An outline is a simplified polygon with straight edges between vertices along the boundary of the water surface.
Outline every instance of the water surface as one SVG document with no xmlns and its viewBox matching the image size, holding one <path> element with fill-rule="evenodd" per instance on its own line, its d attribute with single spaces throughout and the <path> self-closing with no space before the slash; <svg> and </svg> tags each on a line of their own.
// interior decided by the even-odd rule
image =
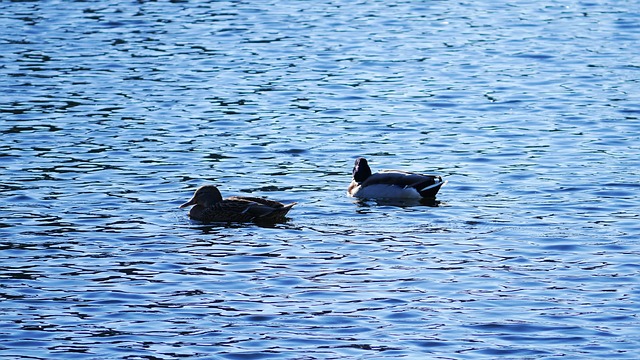
<svg viewBox="0 0 640 360">
<path fill-rule="evenodd" d="M 638 345 L 638 235 L 639 82 L 637 1 L 560 2 L 515 0 L 507 3 L 430 1 L 129 2 L 0 2 L 0 74 L 4 82 L 0 100 L 0 304 L 0 354 L 3 358 L 154 359 L 301 359 L 422 358 L 458 359 L 635 358 Z M 374 169 L 392 168 L 442 174 L 449 182 L 430 206 L 355 201 L 345 195 L 355 157 L 366 156 Z M 297 204 L 286 223 L 267 228 L 255 225 L 203 225 L 190 221 L 179 206 L 203 183 L 217 184 L 224 195 L 263 196 Z"/>
</svg>

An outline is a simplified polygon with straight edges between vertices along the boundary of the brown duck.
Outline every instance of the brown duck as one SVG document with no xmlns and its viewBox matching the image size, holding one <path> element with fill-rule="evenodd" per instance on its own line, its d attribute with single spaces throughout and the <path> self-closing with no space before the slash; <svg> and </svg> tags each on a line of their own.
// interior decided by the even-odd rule
<svg viewBox="0 0 640 360">
<path fill-rule="evenodd" d="M 256 197 L 246 197 L 234 196 L 223 199 L 218 189 L 212 185 L 204 185 L 197 189 L 191 199 L 179 207 L 182 208 L 193 205 L 189 213 L 191 219 L 204 222 L 281 222 L 286 220 L 286 213 L 297 203 L 291 203 L 286 205 L 279 202 Z"/>
</svg>

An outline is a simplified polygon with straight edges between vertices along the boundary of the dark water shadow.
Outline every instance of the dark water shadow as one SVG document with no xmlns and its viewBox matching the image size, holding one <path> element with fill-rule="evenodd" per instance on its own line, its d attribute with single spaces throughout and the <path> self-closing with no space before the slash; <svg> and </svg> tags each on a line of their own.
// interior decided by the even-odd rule
<svg viewBox="0 0 640 360">
<path fill-rule="evenodd" d="M 194 220 L 189 220 L 192 228 L 201 230 L 204 233 L 217 233 L 218 230 L 223 229 L 235 229 L 255 227 L 270 229 L 282 228 L 283 229 L 296 229 L 295 225 L 289 224 L 290 219 L 288 216 L 284 221 L 272 222 L 265 221 L 243 222 L 215 222 L 205 223 Z"/>
<path fill-rule="evenodd" d="M 424 206 L 429 207 L 440 207 L 441 202 L 434 198 L 423 198 L 421 199 L 358 199 L 354 202 L 360 207 L 385 206 L 399 207 L 403 208 L 412 207 Z"/>
</svg>

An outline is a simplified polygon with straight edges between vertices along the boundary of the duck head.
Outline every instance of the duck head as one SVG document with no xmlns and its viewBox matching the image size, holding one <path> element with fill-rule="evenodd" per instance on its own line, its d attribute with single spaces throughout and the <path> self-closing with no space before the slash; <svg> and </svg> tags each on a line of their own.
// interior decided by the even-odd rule
<svg viewBox="0 0 640 360">
<path fill-rule="evenodd" d="M 218 202 L 222 201 L 222 197 L 220 192 L 215 186 L 211 185 L 205 185 L 198 188 L 195 192 L 192 198 L 187 202 L 179 206 L 179 208 L 183 208 L 192 205 L 198 205 L 207 208 L 213 205 Z"/>
<path fill-rule="evenodd" d="M 362 157 L 355 159 L 353 171 L 353 179 L 358 183 L 365 181 L 372 173 L 370 168 L 366 159 Z"/>
</svg>

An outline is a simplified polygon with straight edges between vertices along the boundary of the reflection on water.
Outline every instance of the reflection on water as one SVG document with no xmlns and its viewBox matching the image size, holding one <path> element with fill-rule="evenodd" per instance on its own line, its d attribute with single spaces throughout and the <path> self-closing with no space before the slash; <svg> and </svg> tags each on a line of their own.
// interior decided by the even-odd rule
<svg viewBox="0 0 640 360">
<path fill-rule="evenodd" d="M 435 198 L 431 198 L 411 199 L 412 198 L 404 199 L 383 198 L 375 199 L 355 199 L 354 197 L 353 202 L 359 206 L 363 207 L 380 206 L 403 207 L 412 207 L 419 206 L 436 207 L 440 206 L 441 202 Z"/>
<path fill-rule="evenodd" d="M 4 358 L 310 358 L 556 358 L 634 358 L 638 346 L 637 295 L 638 182 L 634 172 L 639 150 L 636 33 L 632 31 L 637 20 L 632 4 L 571 2 L 563 5 L 521 1 L 511 3 L 389 2 L 350 3 L 118 2 L 0 2 L 3 92 L 0 96 L 0 297 L 3 307 L 0 354 Z M 178 207 L 203 182 L 218 185 L 226 196 L 251 195 L 298 203 L 283 225 L 201 224 L 190 221 Z M 345 196 L 354 158 L 365 155 L 378 167 L 441 174 L 449 181 L 436 198 L 423 203 L 360 201 Z"/>
</svg>

